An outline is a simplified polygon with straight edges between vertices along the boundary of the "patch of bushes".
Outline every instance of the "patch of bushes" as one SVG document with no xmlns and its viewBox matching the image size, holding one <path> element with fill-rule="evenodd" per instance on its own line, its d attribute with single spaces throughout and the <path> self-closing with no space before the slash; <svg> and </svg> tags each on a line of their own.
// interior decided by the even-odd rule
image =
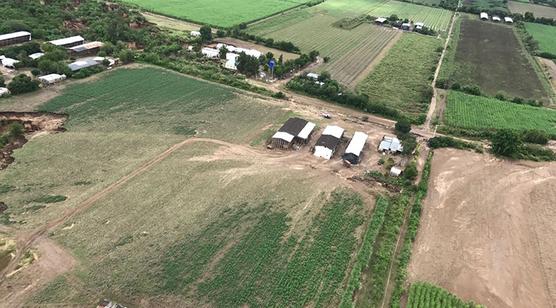
<svg viewBox="0 0 556 308">
<path fill-rule="evenodd" d="M 103 68 L 100 66 L 94 66 L 90 67 L 81 69 L 77 72 L 73 74 L 73 78 L 80 79 L 86 78 L 95 74 L 99 73 L 103 71 Z"/>
<path fill-rule="evenodd" d="M 56 203 L 65 201 L 67 198 L 66 196 L 60 195 L 46 195 L 33 200 L 32 202 L 41 203 L 45 203 L 47 204 L 52 203 Z"/>
<path fill-rule="evenodd" d="M 477 152 L 482 153 L 483 151 L 481 145 L 471 143 L 446 136 L 437 136 L 428 140 L 428 146 L 433 149 L 442 148 L 452 148 L 464 150 L 473 150 Z"/>
<path fill-rule="evenodd" d="M 39 89 L 39 82 L 24 74 L 20 74 L 13 79 L 8 85 L 7 87 L 11 94 L 15 95 L 27 93 L 35 91 Z"/>
</svg>

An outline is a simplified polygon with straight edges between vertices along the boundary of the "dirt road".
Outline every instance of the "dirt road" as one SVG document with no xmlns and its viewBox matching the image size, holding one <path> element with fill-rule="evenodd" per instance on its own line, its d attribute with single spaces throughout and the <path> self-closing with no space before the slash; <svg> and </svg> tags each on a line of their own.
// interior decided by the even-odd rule
<svg viewBox="0 0 556 308">
<path fill-rule="evenodd" d="M 436 151 L 433 161 L 429 193 L 424 204 L 421 225 L 414 248 L 409 269 L 409 281 L 427 281 L 437 284 L 463 298 L 472 300 L 490 307 L 556 307 L 556 207 L 556 163 L 542 163 L 502 161 L 491 156 L 462 151 L 442 149 Z"/>
</svg>

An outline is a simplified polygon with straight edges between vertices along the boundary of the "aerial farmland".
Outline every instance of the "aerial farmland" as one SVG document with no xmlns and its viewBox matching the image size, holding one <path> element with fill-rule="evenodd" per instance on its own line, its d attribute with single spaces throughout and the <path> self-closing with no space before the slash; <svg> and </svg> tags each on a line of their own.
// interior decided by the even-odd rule
<svg viewBox="0 0 556 308">
<path fill-rule="evenodd" d="M 146 307 L 454 307 L 553 307 L 556 302 L 556 230 L 553 225 L 556 184 L 556 67 L 553 37 L 556 21 L 548 14 L 554 5 L 547 0 L 534 4 L 492 0 L 460 1 L 332 0 L 192 1 L 0 0 L 0 199 L 0 307 L 86 307 L 109 308 Z M 532 14 L 518 10 L 518 5 L 537 8 Z"/>
</svg>

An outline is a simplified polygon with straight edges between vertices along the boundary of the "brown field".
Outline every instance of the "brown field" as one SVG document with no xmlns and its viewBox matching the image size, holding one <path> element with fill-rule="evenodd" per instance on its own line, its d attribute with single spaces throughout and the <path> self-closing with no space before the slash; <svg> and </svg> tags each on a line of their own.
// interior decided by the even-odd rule
<svg viewBox="0 0 556 308">
<path fill-rule="evenodd" d="M 462 298 L 472 300 L 490 307 L 553 307 L 556 300 L 556 216 L 556 163 L 508 162 L 484 155 L 450 149 L 436 151 L 433 161 L 429 193 L 424 203 L 421 226 L 417 237 L 409 270 L 409 281 L 427 281 L 437 284 Z"/>
<path fill-rule="evenodd" d="M 464 19 L 461 25 L 461 32 L 455 57 L 456 67 L 454 71 L 454 79 L 462 85 L 478 85 L 484 93 L 494 96 L 499 92 L 504 92 L 507 96 L 548 101 L 547 92 L 539 76 L 533 66 L 532 59 L 529 59 L 511 27 L 492 23 L 482 22 L 478 20 Z"/>
<path fill-rule="evenodd" d="M 524 14 L 527 12 L 532 12 L 535 17 L 556 18 L 556 8 L 540 5 L 529 3 L 525 3 L 514 1 L 508 1 L 508 6 L 509 10 L 513 13 L 517 13 Z"/>
</svg>

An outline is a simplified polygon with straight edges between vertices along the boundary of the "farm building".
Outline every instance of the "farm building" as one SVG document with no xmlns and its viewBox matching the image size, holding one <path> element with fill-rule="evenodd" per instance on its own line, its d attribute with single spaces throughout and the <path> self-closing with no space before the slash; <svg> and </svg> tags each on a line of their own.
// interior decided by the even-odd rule
<svg viewBox="0 0 556 308">
<path fill-rule="evenodd" d="M 0 87 L 0 97 L 6 96 L 10 94 L 10 92 L 7 88 L 3 87 Z"/>
<path fill-rule="evenodd" d="M 237 70 L 237 64 L 236 64 L 238 56 L 240 55 L 238 55 L 234 53 L 227 53 L 226 56 L 226 62 L 223 66 L 227 69 L 233 70 Z"/>
<path fill-rule="evenodd" d="M 331 125 L 326 127 L 321 136 L 317 141 L 314 151 L 314 155 L 328 160 L 332 157 L 338 145 L 339 144 L 344 133 L 344 129 L 340 127 Z"/>
<path fill-rule="evenodd" d="M 502 19 L 498 16 L 493 16 L 492 19 L 494 22 L 500 22 L 501 20 Z"/>
<path fill-rule="evenodd" d="M 71 36 L 73 37 L 69 37 L 56 40 L 49 41 L 49 43 L 57 46 L 62 47 L 68 48 L 84 44 L 85 40 L 83 37 L 79 36 Z"/>
<path fill-rule="evenodd" d="M 66 79 L 66 75 L 62 74 L 63 75 L 57 74 L 48 74 L 50 75 L 46 75 L 38 77 L 38 80 L 44 85 L 51 85 L 64 80 Z"/>
<path fill-rule="evenodd" d="M 254 49 L 249 49 L 237 47 L 230 45 L 219 43 L 216 45 L 216 49 L 220 50 L 223 46 L 224 47 L 226 48 L 228 52 L 238 54 L 244 53 L 247 55 L 254 57 L 258 59 L 263 54 L 259 51 Z"/>
<path fill-rule="evenodd" d="M 513 23 L 513 19 L 510 17 L 504 17 L 504 21 L 507 23 L 511 23 L 509 24 Z"/>
<path fill-rule="evenodd" d="M 379 24 L 383 24 L 388 20 L 385 18 L 381 17 L 376 19 L 375 18 L 375 23 Z"/>
<path fill-rule="evenodd" d="M 202 34 L 198 31 L 191 31 L 190 34 L 192 37 L 200 37 L 201 35 Z"/>
<path fill-rule="evenodd" d="M 485 12 L 481 12 L 480 15 L 480 19 L 483 20 L 489 20 L 489 17 L 487 13 Z"/>
<path fill-rule="evenodd" d="M 409 23 L 402 23 L 401 29 L 404 30 L 410 30 L 411 26 L 411 24 Z"/>
<path fill-rule="evenodd" d="M 202 48 L 201 52 L 205 57 L 210 58 L 218 58 L 219 56 L 219 50 L 217 49 L 205 47 L 203 48 Z"/>
<path fill-rule="evenodd" d="M 390 170 L 390 176 L 397 177 L 399 177 L 401 175 L 402 171 L 400 168 L 393 166 Z"/>
<path fill-rule="evenodd" d="M 15 69 L 15 65 L 21 61 L 13 59 L 12 58 L 8 58 L 4 56 L 0 56 L 0 61 L 1 59 L 2 66 L 7 67 L 5 68 Z"/>
<path fill-rule="evenodd" d="M 102 60 L 101 61 L 97 61 L 93 58 L 84 58 L 76 61 L 72 63 L 68 64 L 68 66 L 72 72 L 78 71 L 82 69 L 95 66 L 100 64 Z"/>
<path fill-rule="evenodd" d="M 31 33 L 24 31 L 20 31 L 18 32 L 17 32 L 5 34 L 0 35 L 0 47 L 15 44 L 31 41 L 32 37 L 31 38 Z"/>
<path fill-rule="evenodd" d="M 85 44 L 79 45 L 69 48 L 71 56 L 86 56 L 95 55 L 99 52 L 101 47 L 104 45 L 103 43 L 98 41 L 93 41 L 95 42 L 90 42 Z"/>
<path fill-rule="evenodd" d="M 42 57 L 43 55 L 44 57 L 44 53 L 40 52 L 36 52 L 38 53 L 34 53 L 28 56 L 30 58 L 33 60 L 36 60 Z"/>
<path fill-rule="evenodd" d="M 424 23 L 420 22 L 418 22 L 414 24 L 416 30 L 422 30 L 424 26 Z"/>
<path fill-rule="evenodd" d="M 394 137 L 386 136 L 384 136 L 380 144 L 379 145 L 378 151 L 381 152 L 398 153 L 403 151 L 403 147 L 401 143 L 398 138 Z"/>
<path fill-rule="evenodd" d="M 272 136 L 271 145 L 273 147 L 287 149 L 294 145 L 299 144 L 306 144 L 308 141 L 316 125 L 313 123 L 300 118 L 295 117 L 287 120 L 279 130 Z"/>
<path fill-rule="evenodd" d="M 351 164 L 358 164 L 361 158 L 361 154 L 366 143 L 368 138 L 368 135 L 362 132 L 355 132 L 348 146 L 345 151 L 344 155 L 342 156 L 343 160 L 348 162 Z"/>
<path fill-rule="evenodd" d="M 319 76 L 318 74 L 314 73 L 308 73 L 306 76 L 309 78 L 316 80 L 318 80 Z"/>
</svg>

